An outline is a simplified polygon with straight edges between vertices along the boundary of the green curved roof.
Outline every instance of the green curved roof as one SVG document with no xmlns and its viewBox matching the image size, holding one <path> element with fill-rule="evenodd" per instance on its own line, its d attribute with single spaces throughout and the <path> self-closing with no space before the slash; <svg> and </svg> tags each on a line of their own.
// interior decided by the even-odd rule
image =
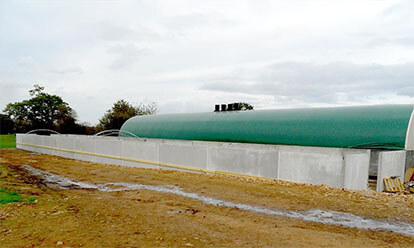
<svg viewBox="0 0 414 248">
<path fill-rule="evenodd" d="M 169 139 L 255 143 L 312 146 L 354 148 L 375 148 L 404 149 L 408 126 L 413 109 L 413 105 L 383 105 L 377 106 L 340 107 L 326 108 L 286 109 L 201 113 L 166 114 L 134 117 L 125 122 L 121 129 L 133 133 L 139 137 Z M 129 136 L 126 134 L 121 132 L 122 136 Z"/>
</svg>

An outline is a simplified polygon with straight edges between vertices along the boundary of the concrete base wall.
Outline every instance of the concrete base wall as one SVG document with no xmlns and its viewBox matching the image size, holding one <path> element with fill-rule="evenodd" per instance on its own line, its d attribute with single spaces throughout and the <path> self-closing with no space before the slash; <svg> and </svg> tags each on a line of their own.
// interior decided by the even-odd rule
<svg viewBox="0 0 414 248">
<path fill-rule="evenodd" d="M 384 191 L 383 178 L 388 177 L 395 176 L 400 178 L 403 183 L 404 181 L 405 168 L 406 158 L 406 151 L 385 151 L 379 153 L 378 166 L 377 189 L 380 192 Z"/>
<path fill-rule="evenodd" d="M 315 184 L 320 183 L 337 187 L 344 187 L 344 175 L 343 150 L 338 148 L 325 148 L 303 147 L 293 147 L 285 146 L 279 148 L 279 178 L 284 180 L 308 183 Z"/>
<path fill-rule="evenodd" d="M 414 150 L 409 150 L 411 151 L 406 151 L 406 157 L 405 168 L 407 169 L 411 167 L 414 167 Z"/>
<path fill-rule="evenodd" d="M 234 143 L 172 140 L 85 136 L 81 135 L 60 135 L 42 136 L 31 134 L 17 134 L 17 148 L 32 151 L 87 161 L 138 167 L 172 169 L 167 167 L 160 166 L 156 163 L 164 163 L 214 171 L 220 171 L 254 176 L 265 177 L 312 184 L 324 184 L 330 186 L 361 190 L 367 189 L 370 154 L 369 150 L 311 147 Z M 99 156 L 99 154 L 150 161 L 150 163 L 129 161 Z M 51 147 L 52 149 L 35 147 L 24 145 L 25 143 L 35 145 Z M 94 154 L 81 154 L 73 151 L 89 152 Z M 53 148 L 60 148 L 74 151 L 54 150 Z"/>
<path fill-rule="evenodd" d="M 360 153 L 352 152 L 351 153 L 345 152 L 344 160 L 345 164 L 344 171 L 344 188 L 353 189 L 366 189 L 368 181 L 369 173 L 370 157 L 365 150 Z"/>
</svg>

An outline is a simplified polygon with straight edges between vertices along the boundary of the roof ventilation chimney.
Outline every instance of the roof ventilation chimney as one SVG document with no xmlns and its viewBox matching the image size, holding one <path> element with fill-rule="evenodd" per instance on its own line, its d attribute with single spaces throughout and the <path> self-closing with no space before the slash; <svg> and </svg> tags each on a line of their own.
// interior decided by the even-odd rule
<svg viewBox="0 0 414 248">
<path fill-rule="evenodd" d="M 219 112 L 220 110 L 220 106 L 221 105 L 217 104 L 216 103 L 214 112 Z"/>
<path fill-rule="evenodd" d="M 227 107 L 228 109 L 226 110 L 230 111 L 233 111 L 234 109 L 233 108 L 233 104 L 232 103 L 227 105 L 229 106 Z"/>
<path fill-rule="evenodd" d="M 234 106 L 234 110 L 237 111 L 241 110 L 241 107 L 239 103 L 235 103 L 233 104 Z"/>
</svg>

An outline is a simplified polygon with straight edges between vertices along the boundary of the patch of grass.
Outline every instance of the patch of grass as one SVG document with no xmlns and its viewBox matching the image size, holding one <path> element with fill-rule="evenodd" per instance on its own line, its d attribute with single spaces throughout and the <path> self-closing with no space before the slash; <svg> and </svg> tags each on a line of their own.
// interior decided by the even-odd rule
<svg viewBox="0 0 414 248">
<path fill-rule="evenodd" d="M 7 178 L 13 175 L 15 173 L 10 173 L 6 168 L 0 167 L 0 206 L 1 206 L 8 203 L 19 202 L 24 202 L 33 203 L 37 200 L 35 198 L 23 195 L 21 195 L 17 192 L 7 186 Z"/>
<path fill-rule="evenodd" d="M 8 190 L 7 187 L 3 187 L 5 188 L 0 188 L 0 205 L 3 205 L 9 203 L 20 202 L 33 203 L 37 200 L 33 197 L 23 196 L 21 195 L 17 192 Z"/>
<path fill-rule="evenodd" d="M 6 135 L 0 135 L 0 148 L 16 148 L 16 144 L 15 139 L 16 141 L 16 135 L 14 134 L 8 134 Z"/>
<path fill-rule="evenodd" d="M 4 189 L 0 189 L 0 204 L 5 204 L 15 202 L 19 202 L 23 201 L 23 197 L 16 192 L 12 191 L 8 191 Z"/>
</svg>

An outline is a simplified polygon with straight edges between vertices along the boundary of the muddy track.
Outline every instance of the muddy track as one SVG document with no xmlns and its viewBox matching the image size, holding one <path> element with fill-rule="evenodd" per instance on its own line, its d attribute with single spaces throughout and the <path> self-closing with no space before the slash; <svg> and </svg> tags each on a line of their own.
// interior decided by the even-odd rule
<svg viewBox="0 0 414 248">
<path fill-rule="evenodd" d="M 49 187 L 46 183 L 44 178 L 34 175 L 27 170 L 21 165 L 14 165 L 8 164 L 7 166 L 10 171 L 20 176 L 18 178 L 22 183 L 26 184 L 35 185 L 40 188 L 49 188 Z"/>
<path fill-rule="evenodd" d="M 274 180 L 247 180 L 243 178 L 146 169 L 126 168 L 116 166 L 88 163 L 51 156 L 31 154 L 16 150 L 0 151 L 2 166 L 16 174 L 3 179 L 0 183 L 9 182 L 22 192 L 37 192 L 37 204 L 11 204 L 0 209 L 0 213 L 9 216 L 1 222 L 0 241 L 7 246 L 55 246 L 58 241 L 70 247 L 95 246 L 112 247 L 172 246 L 177 247 L 193 246 L 286 247 L 304 246 L 309 247 L 411 247 L 414 242 L 411 232 L 414 218 L 411 214 L 414 204 L 412 196 L 390 195 L 368 191 L 347 191 L 327 187 L 298 184 Z M 356 226 L 363 229 L 345 227 L 336 221 L 354 221 L 357 216 L 364 226 Z M 319 223 L 322 218 L 330 221 Z"/>
<path fill-rule="evenodd" d="M 390 231 L 414 237 L 414 223 L 390 221 L 385 221 L 363 218 L 352 214 L 334 211 L 325 211 L 318 209 L 313 209 L 309 211 L 291 211 L 270 209 L 259 206 L 236 203 L 214 198 L 204 196 L 199 194 L 186 192 L 180 188 L 175 186 L 143 185 L 143 184 L 119 182 L 110 182 L 96 185 L 77 181 L 71 179 L 56 175 L 52 173 L 34 168 L 28 165 L 22 165 L 19 170 L 24 170 L 33 177 L 37 177 L 43 184 L 56 189 L 77 189 L 96 190 L 106 192 L 111 192 L 135 190 L 147 190 L 176 195 L 201 201 L 203 204 L 217 206 L 221 206 L 254 212 L 267 215 L 273 215 L 304 220 L 318 223 L 336 225 L 361 229 L 382 230 Z"/>
</svg>

